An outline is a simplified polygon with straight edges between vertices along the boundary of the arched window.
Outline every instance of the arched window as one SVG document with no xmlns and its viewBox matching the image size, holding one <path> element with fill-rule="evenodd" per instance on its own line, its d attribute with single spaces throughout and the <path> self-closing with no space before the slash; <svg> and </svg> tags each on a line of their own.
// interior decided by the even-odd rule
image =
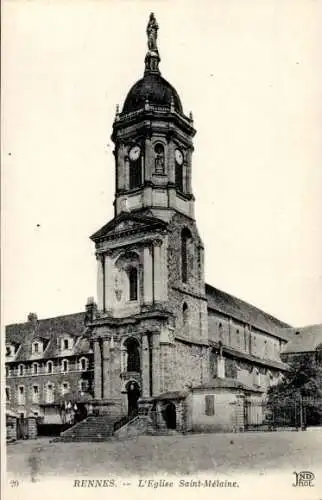
<svg viewBox="0 0 322 500">
<path fill-rule="evenodd" d="M 132 301 L 136 301 L 138 298 L 138 275 L 137 268 L 135 267 L 131 267 L 128 271 L 129 285 L 129 300 Z"/>
<path fill-rule="evenodd" d="M 32 352 L 36 354 L 39 353 L 40 349 L 39 348 L 39 344 L 38 342 L 34 342 L 32 345 Z"/>
<path fill-rule="evenodd" d="M 33 374 L 36 375 L 37 375 L 39 371 L 39 367 L 38 363 L 33 363 Z"/>
<path fill-rule="evenodd" d="M 184 190 L 184 185 L 183 166 L 183 157 L 179 162 L 176 158 L 175 167 L 175 185 L 177 190 L 181 192 L 185 191 Z"/>
<path fill-rule="evenodd" d="M 164 174 L 165 169 L 164 166 L 164 148 L 162 144 L 158 143 L 155 147 L 154 149 L 155 155 L 155 173 L 158 174 Z"/>
<path fill-rule="evenodd" d="M 25 365 L 21 364 L 18 366 L 18 374 L 19 376 L 23 376 L 24 374 L 24 366 Z"/>
<path fill-rule="evenodd" d="M 84 358 L 81 358 L 79 363 L 79 367 L 81 371 L 86 371 L 88 367 L 88 362 L 87 358 L 83 357 Z"/>
<path fill-rule="evenodd" d="M 191 244 L 192 236 L 191 238 L 191 233 L 188 228 L 184 228 L 182 231 L 181 236 L 181 267 L 182 281 L 187 284 L 188 276 L 188 265 L 190 264 L 192 265 L 191 259 L 189 259 L 189 252 Z"/>
<path fill-rule="evenodd" d="M 240 346 L 240 333 L 238 328 L 236 331 L 236 343 L 239 348 Z"/>
<path fill-rule="evenodd" d="M 223 332 L 223 328 L 222 323 L 219 323 L 218 329 L 218 333 L 219 341 L 223 342 L 224 338 Z"/>
<path fill-rule="evenodd" d="M 53 363 L 52 361 L 48 361 L 46 366 L 47 370 L 48 375 L 49 374 L 53 373 Z"/>
<path fill-rule="evenodd" d="M 20 405 L 24 405 L 25 403 L 25 390 L 24 386 L 19 386 L 18 389 L 18 404 Z"/>
<path fill-rule="evenodd" d="M 140 362 L 139 345 L 138 341 L 134 338 L 130 338 L 126 340 L 124 344 L 126 348 L 127 352 L 127 371 L 130 372 L 139 372 L 140 370 Z"/>
<path fill-rule="evenodd" d="M 186 303 L 184 303 L 183 306 L 182 310 L 183 316 L 183 324 L 184 328 L 187 328 L 189 320 L 189 316 L 188 307 Z"/>
<path fill-rule="evenodd" d="M 141 159 L 141 157 L 140 157 L 136 160 L 130 160 L 129 167 L 129 187 L 130 189 L 134 189 L 142 185 L 142 180 Z"/>
<path fill-rule="evenodd" d="M 68 372 L 69 367 L 69 363 L 68 360 L 62 360 L 62 362 L 61 369 L 63 373 Z"/>
</svg>

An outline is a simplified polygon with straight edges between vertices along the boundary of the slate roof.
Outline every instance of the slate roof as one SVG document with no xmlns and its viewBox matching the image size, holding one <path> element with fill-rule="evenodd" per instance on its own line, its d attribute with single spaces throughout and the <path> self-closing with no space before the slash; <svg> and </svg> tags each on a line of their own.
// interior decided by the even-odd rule
<svg viewBox="0 0 322 500">
<path fill-rule="evenodd" d="M 206 293 L 209 309 L 216 310 L 221 313 L 251 325 L 265 332 L 272 334 L 277 337 L 287 341 L 289 340 L 289 335 L 284 329 L 290 328 L 290 325 L 281 321 L 269 314 L 250 304 L 216 288 L 206 283 Z"/>
<path fill-rule="evenodd" d="M 282 354 L 287 353 L 292 353 L 311 352 L 316 350 L 320 345 L 322 348 L 322 324 L 318 324 L 299 328 L 289 328 L 288 332 L 290 335 L 290 340 L 287 345 L 283 348 Z"/>
<path fill-rule="evenodd" d="M 86 328 L 84 322 L 85 316 L 85 312 L 81 312 L 72 314 L 44 319 L 40 319 L 35 322 L 30 321 L 23 323 L 11 324 L 6 327 L 6 343 L 19 345 L 15 358 L 9 361 L 21 361 L 51 358 L 59 356 L 63 356 L 63 352 L 59 349 L 57 342 L 57 338 L 65 334 L 76 337 L 74 347 L 69 351 L 68 355 L 84 354 L 89 352 L 89 343 L 86 338 L 82 338 L 86 333 Z M 31 350 L 31 342 L 39 338 L 44 339 L 44 352 L 37 355 L 32 355 Z"/>
<path fill-rule="evenodd" d="M 214 378 L 212 382 L 207 382 L 201 385 L 192 387 L 192 391 L 196 390 L 209 389 L 215 389 L 219 388 L 241 390 L 253 392 L 265 392 L 261 389 L 256 388 L 247 385 L 235 379 L 229 378 Z"/>
</svg>

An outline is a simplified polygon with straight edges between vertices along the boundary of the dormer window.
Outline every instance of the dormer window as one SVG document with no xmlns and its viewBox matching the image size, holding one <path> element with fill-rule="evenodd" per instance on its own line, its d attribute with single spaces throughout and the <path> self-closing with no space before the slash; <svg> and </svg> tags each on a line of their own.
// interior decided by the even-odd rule
<svg viewBox="0 0 322 500">
<path fill-rule="evenodd" d="M 22 364 L 21 363 L 18 367 L 18 376 L 23 376 L 24 374 L 24 365 Z"/>
<path fill-rule="evenodd" d="M 64 337 L 60 339 L 60 346 L 62 351 L 67 351 L 71 349 L 72 347 L 72 339 L 68 337 Z"/>
<path fill-rule="evenodd" d="M 53 373 L 53 363 L 52 361 L 48 361 L 46 367 L 48 375 L 49 374 Z"/>
<path fill-rule="evenodd" d="M 62 360 L 61 369 L 62 372 L 64 373 L 68 372 L 69 368 L 69 364 L 68 360 Z"/>
<path fill-rule="evenodd" d="M 15 352 L 15 347 L 12 345 L 6 345 L 6 356 L 9 357 L 14 356 Z"/>
<path fill-rule="evenodd" d="M 39 343 L 37 342 L 36 341 L 33 345 L 33 351 L 34 353 L 38 353 L 39 351 Z"/>
</svg>

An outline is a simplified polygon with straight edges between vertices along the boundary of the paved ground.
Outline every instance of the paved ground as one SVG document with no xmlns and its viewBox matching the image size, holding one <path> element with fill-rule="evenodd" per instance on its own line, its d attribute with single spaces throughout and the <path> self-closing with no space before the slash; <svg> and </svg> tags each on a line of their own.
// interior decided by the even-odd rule
<svg viewBox="0 0 322 500">
<path fill-rule="evenodd" d="M 115 441 L 95 443 L 50 443 L 48 439 L 40 439 L 33 441 L 21 441 L 7 447 L 7 476 L 29 480 L 32 475 L 38 478 L 57 475 L 65 477 L 121 476 L 130 474 L 144 476 L 165 473 L 180 475 L 213 472 L 224 474 L 239 473 L 250 471 L 260 473 L 277 470 L 316 470 L 319 463 L 321 470 L 322 454 L 322 432 L 286 432 L 229 434 L 205 434 L 181 436 L 143 436 L 126 441 Z"/>
</svg>

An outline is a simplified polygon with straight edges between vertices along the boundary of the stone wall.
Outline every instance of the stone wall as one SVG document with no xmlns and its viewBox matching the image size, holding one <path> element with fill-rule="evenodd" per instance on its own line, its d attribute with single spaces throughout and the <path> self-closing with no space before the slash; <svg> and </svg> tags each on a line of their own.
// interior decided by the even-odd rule
<svg viewBox="0 0 322 500">
<path fill-rule="evenodd" d="M 280 354 L 284 344 L 280 340 L 253 327 L 249 328 L 249 326 L 240 321 L 231 318 L 223 314 L 212 309 L 208 309 L 208 323 L 209 339 L 217 342 L 221 341 L 225 345 L 245 353 L 251 354 L 260 358 L 270 360 L 281 361 Z"/>
<path fill-rule="evenodd" d="M 54 369 L 52 374 L 45 373 L 45 361 L 40 360 L 38 361 L 40 373 L 36 375 L 31 374 L 31 368 L 32 362 L 25 363 L 25 376 L 17 376 L 15 372 L 6 378 L 6 386 L 9 390 L 9 398 L 8 403 L 19 413 L 24 413 L 25 417 L 31 413 L 36 412 L 39 416 L 43 416 L 43 410 L 39 407 L 39 403 L 46 403 L 46 387 L 49 382 L 54 386 L 54 396 L 55 400 L 62 396 L 62 383 L 69 383 L 69 392 L 76 394 L 80 389 L 80 381 L 83 380 L 88 384 L 88 390 L 91 390 L 93 385 L 92 354 L 86 356 L 90 361 L 88 371 L 80 371 L 79 368 L 78 358 L 65 358 L 69 360 L 69 371 L 65 373 L 61 373 L 60 364 L 61 358 L 53 359 L 54 363 Z M 25 400 L 25 404 L 19 404 L 18 397 L 19 385 L 24 387 Z M 33 386 L 38 386 L 38 403 L 33 397 Z"/>
<path fill-rule="evenodd" d="M 37 429 L 37 423 L 35 418 L 31 417 L 28 418 L 27 429 L 28 435 L 28 439 L 34 439 L 36 438 L 38 434 Z"/>
<path fill-rule="evenodd" d="M 17 440 L 17 419 L 18 418 L 7 415 L 6 416 L 6 438 L 11 441 L 13 440 Z"/>
</svg>

